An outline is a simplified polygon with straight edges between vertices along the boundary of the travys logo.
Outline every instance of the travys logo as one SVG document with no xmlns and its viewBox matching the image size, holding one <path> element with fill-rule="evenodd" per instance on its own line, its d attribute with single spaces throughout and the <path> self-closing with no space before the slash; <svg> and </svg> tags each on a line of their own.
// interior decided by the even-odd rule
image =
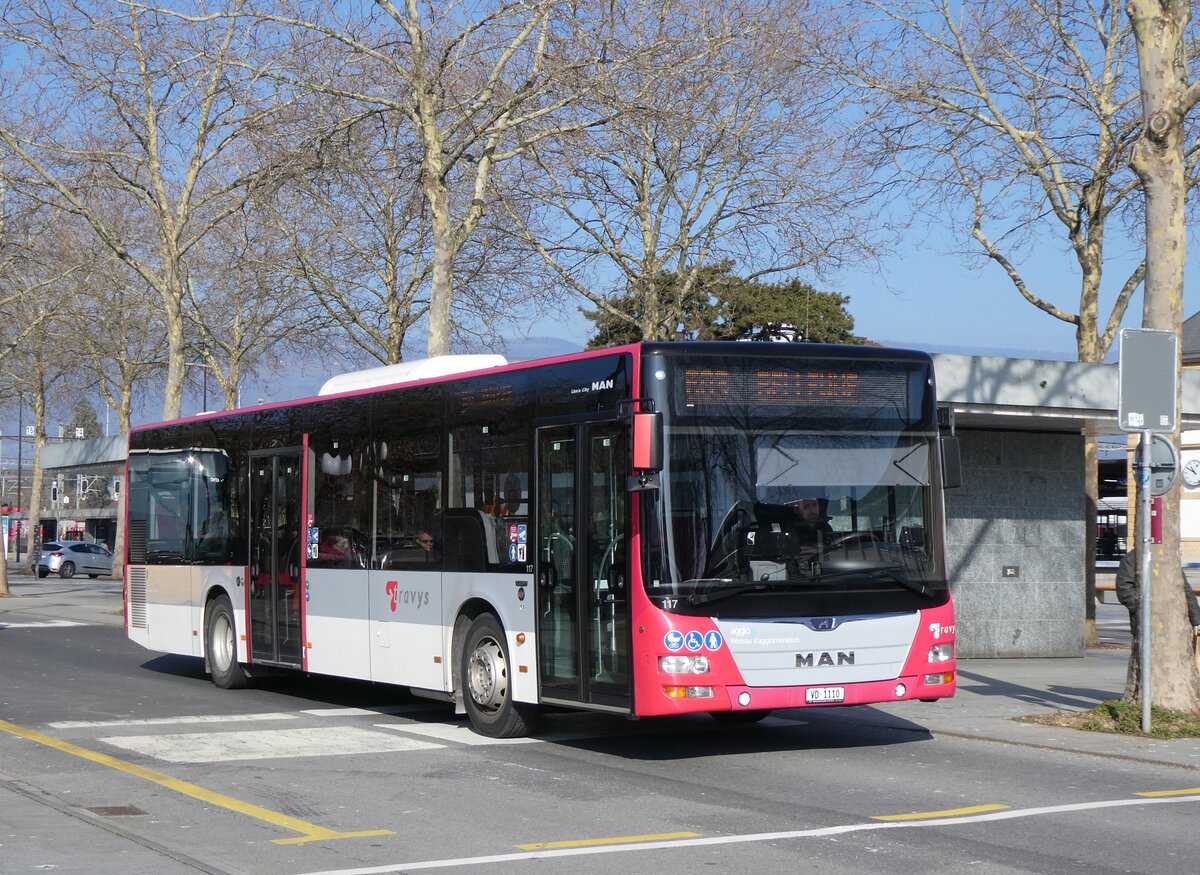
<svg viewBox="0 0 1200 875">
<path fill-rule="evenodd" d="M 930 624 L 928 628 L 935 640 L 939 640 L 942 635 L 955 635 L 955 625 L 945 625 L 936 622 Z"/>
<path fill-rule="evenodd" d="M 389 580 L 386 584 L 386 592 L 390 598 L 390 611 L 396 612 L 400 604 L 410 605 L 417 609 L 427 606 L 430 600 L 430 595 L 428 591 L 401 589 L 398 580 Z"/>
</svg>

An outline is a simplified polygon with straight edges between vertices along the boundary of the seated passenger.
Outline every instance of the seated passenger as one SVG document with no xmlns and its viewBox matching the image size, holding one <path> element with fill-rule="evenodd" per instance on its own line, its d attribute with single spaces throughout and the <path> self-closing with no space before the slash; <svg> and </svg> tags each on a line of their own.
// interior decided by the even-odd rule
<svg viewBox="0 0 1200 875">
<path fill-rule="evenodd" d="M 318 548 L 317 560 L 333 564 L 350 566 L 352 555 L 350 541 L 346 534 L 340 529 L 335 529 L 327 535 Z"/>
<path fill-rule="evenodd" d="M 430 563 L 440 563 L 442 558 L 440 552 L 435 545 L 434 538 L 429 529 L 421 529 L 417 536 L 417 544 L 421 548 L 421 552 L 425 562 Z"/>
</svg>

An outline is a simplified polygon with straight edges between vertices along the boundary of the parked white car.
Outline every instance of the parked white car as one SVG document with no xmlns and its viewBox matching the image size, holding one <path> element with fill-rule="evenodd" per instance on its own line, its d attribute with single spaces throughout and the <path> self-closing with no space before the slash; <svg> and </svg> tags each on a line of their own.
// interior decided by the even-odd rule
<svg viewBox="0 0 1200 875">
<path fill-rule="evenodd" d="M 33 565 L 39 579 L 56 572 L 62 579 L 70 579 L 78 572 L 94 579 L 102 575 L 108 576 L 112 574 L 114 554 L 103 545 L 76 541 L 55 541 L 43 544 L 39 558 Z"/>
</svg>

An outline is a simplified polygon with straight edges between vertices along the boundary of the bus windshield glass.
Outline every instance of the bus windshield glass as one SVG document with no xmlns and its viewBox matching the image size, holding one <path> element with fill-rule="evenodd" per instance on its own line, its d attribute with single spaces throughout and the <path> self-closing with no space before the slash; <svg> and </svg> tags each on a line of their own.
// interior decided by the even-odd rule
<svg viewBox="0 0 1200 875">
<path fill-rule="evenodd" d="M 866 379 L 846 382 L 844 372 L 833 380 L 844 384 L 837 399 L 823 397 L 833 371 L 823 362 L 819 382 L 813 383 L 813 362 L 773 359 L 703 369 L 708 385 L 698 390 L 687 382 L 701 368 L 675 368 L 675 392 L 667 396 L 666 462 L 658 492 L 651 500 L 651 552 L 646 571 L 647 591 L 656 603 L 676 612 L 728 617 L 841 615 L 907 611 L 944 604 L 948 597 L 940 541 L 940 501 L 936 474 L 935 429 L 926 369 L 914 363 L 879 363 L 844 370 L 862 377 L 871 370 L 869 396 L 856 394 Z"/>
</svg>

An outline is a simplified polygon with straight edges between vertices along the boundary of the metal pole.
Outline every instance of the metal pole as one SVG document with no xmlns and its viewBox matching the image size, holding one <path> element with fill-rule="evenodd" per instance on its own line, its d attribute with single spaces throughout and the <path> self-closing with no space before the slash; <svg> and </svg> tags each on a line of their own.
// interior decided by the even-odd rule
<svg viewBox="0 0 1200 875">
<path fill-rule="evenodd" d="M 1140 492 L 1140 518 L 1139 525 L 1142 548 L 1138 586 L 1141 635 L 1141 695 L 1142 701 L 1141 728 L 1144 735 L 1151 732 L 1151 671 L 1150 665 L 1151 647 L 1150 637 L 1151 629 L 1150 613 L 1151 609 L 1150 551 L 1151 541 L 1151 500 L 1150 489 L 1152 433 L 1144 431 L 1141 438 L 1141 470 L 1138 480 Z"/>
<path fill-rule="evenodd" d="M 21 557 L 21 530 L 19 514 L 21 503 L 22 482 L 23 474 L 23 459 L 22 455 L 24 434 L 23 423 L 23 398 L 19 402 L 18 447 L 17 509 L 16 520 L 17 526 L 15 558 L 19 564 Z"/>
</svg>

